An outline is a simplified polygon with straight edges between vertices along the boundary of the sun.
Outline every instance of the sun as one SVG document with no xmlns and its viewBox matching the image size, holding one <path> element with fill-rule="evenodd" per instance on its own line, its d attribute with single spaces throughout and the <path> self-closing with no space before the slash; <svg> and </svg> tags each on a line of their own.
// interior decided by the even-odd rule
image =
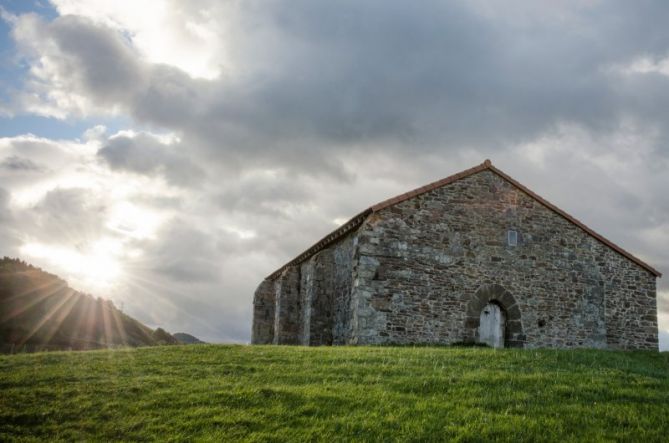
<svg viewBox="0 0 669 443">
<path fill-rule="evenodd" d="M 25 244 L 20 250 L 21 254 L 29 257 L 46 268 L 51 272 L 55 272 L 82 290 L 106 293 L 109 288 L 117 283 L 122 276 L 121 253 L 122 245 L 118 241 L 111 238 L 104 238 L 84 248 L 76 249 L 34 242 Z"/>
<path fill-rule="evenodd" d="M 109 296 L 126 283 L 130 273 L 127 269 L 132 267 L 132 262 L 143 255 L 143 251 L 134 245 L 138 240 L 153 239 L 166 218 L 165 214 L 125 201 L 118 201 L 110 206 L 104 225 L 105 231 L 99 238 L 93 240 L 77 239 L 77 232 L 68 233 L 72 241 L 67 244 L 58 244 L 54 242 L 31 240 L 25 242 L 20 249 L 20 254 L 34 264 L 42 267 L 49 272 L 56 274 L 70 283 L 74 288 L 97 295 Z"/>
</svg>

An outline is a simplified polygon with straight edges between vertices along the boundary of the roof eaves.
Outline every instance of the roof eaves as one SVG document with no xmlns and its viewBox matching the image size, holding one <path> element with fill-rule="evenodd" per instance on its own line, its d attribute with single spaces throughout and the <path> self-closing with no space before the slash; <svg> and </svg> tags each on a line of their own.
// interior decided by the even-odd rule
<svg viewBox="0 0 669 443">
<path fill-rule="evenodd" d="M 371 208 L 367 208 L 333 231 L 328 234 L 324 237 L 292 260 L 282 266 L 267 277 L 265 279 L 272 279 L 277 277 L 288 267 L 297 265 L 305 261 L 318 252 L 326 248 L 337 240 L 362 224 L 368 215 L 372 213 Z"/>
<path fill-rule="evenodd" d="M 414 197 L 431 191 L 482 171 L 490 167 L 491 165 L 490 161 L 487 160 L 481 164 L 458 173 L 407 192 L 373 205 L 370 209 L 375 212 L 405 201 Z"/>
</svg>

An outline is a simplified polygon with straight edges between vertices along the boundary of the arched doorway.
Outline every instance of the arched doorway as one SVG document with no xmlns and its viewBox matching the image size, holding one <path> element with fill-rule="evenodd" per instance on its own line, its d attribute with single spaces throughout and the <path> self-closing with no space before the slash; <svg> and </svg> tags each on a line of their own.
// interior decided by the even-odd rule
<svg viewBox="0 0 669 443">
<path fill-rule="evenodd" d="M 497 304 L 492 302 L 484 306 L 484 307 L 481 311 L 479 325 L 479 342 L 484 343 L 493 348 L 504 348 L 504 341 L 506 317 L 504 310 Z"/>
<path fill-rule="evenodd" d="M 525 340 L 521 319 L 521 312 L 512 294 L 501 286 L 496 284 L 482 286 L 477 290 L 468 303 L 463 334 L 463 341 L 471 343 L 485 343 L 494 347 L 523 347 Z M 495 343 L 495 336 L 499 337 Z M 484 313 L 488 308 L 488 314 Z M 483 330 L 481 328 L 483 322 Z"/>
</svg>

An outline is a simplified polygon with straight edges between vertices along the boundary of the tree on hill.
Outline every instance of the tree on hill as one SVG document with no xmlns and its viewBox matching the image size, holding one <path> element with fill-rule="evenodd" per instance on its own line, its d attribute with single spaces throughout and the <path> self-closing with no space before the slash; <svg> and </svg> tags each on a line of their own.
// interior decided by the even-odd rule
<svg viewBox="0 0 669 443">
<path fill-rule="evenodd" d="M 179 341 L 174 337 L 163 329 L 158 327 L 152 334 L 153 339 L 155 340 L 157 344 L 179 344 Z"/>
<path fill-rule="evenodd" d="M 180 343 L 185 344 L 204 344 L 205 342 L 190 334 L 181 332 L 177 332 L 177 333 L 172 334 Z"/>
</svg>

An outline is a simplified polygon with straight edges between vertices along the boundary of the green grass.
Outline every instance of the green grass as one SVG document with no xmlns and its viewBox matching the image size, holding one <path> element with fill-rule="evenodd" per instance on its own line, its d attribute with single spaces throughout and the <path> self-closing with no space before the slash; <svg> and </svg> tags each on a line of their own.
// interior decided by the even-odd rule
<svg viewBox="0 0 669 443">
<path fill-rule="evenodd" d="M 463 441 L 500 440 L 525 441 L 667 441 L 669 437 L 669 353 L 541 350 L 496 350 L 477 348 L 344 347 L 322 348 L 205 345 L 144 348 L 128 350 L 48 353 L 0 356 L 0 440 L 88 440 L 337 441 L 429 441 L 451 439 Z"/>
</svg>

